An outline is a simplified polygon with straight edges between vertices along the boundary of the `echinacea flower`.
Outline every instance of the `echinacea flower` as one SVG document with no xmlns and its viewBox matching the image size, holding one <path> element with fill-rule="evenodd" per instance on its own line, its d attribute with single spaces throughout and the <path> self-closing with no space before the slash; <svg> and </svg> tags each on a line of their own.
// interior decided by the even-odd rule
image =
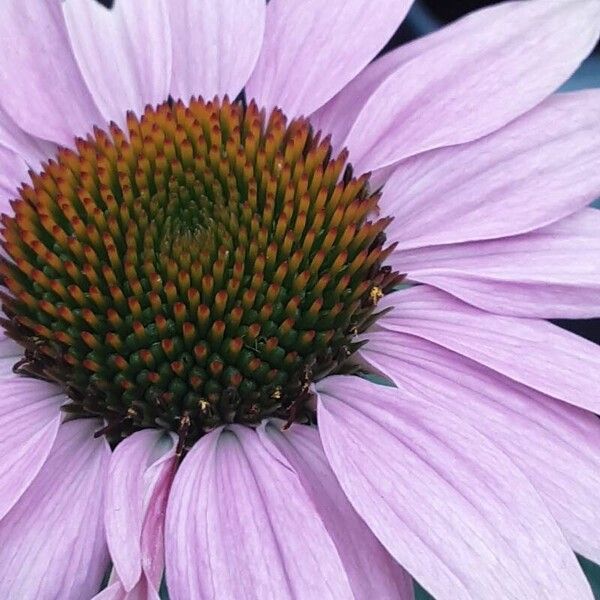
<svg viewBox="0 0 600 600">
<path fill-rule="evenodd" d="M 600 91 L 553 95 L 592 49 L 600 32 L 599 0 L 522 0 L 485 9 L 373 61 L 411 6 L 408 0 L 118 0 L 111 12 L 91 0 L 4 0 L 0 29 L 0 183 L 2 194 L 2 338 L 0 342 L 0 597 L 12 600 L 157 598 L 163 574 L 172 600 L 209 598 L 412 599 L 414 578 L 440 600 L 505 598 L 582 600 L 593 597 L 574 552 L 600 563 L 600 352 L 596 346 L 545 321 L 554 318 L 587 318 L 600 313 L 600 215 L 588 206 L 600 193 Z M 112 563 L 108 587 L 98 591 Z"/>
</svg>

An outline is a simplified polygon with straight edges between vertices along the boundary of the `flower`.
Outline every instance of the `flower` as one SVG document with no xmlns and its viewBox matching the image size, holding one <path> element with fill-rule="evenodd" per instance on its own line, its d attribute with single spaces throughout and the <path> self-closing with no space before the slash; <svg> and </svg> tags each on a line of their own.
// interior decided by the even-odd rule
<svg viewBox="0 0 600 600">
<path fill-rule="evenodd" d="M 112 12 L 89 0 L 5 0 L 0 27 L 0 185 L 2 192 L 2 276 L 0 526 L 0 596 L 13 599 L 156 598 L 164 570 L 170 598 L 412 598 L 413 577 L 438 599 L 593 598 L 573 551 L 600 563 L 600 452 L 599 349 L 545 319 L 592 317 L 600 311 L 599 214 L 588 206 L 600 193 L 600 91 L 553 95 L 593 48 L 600 32 L 598 0 L 532 0 L 487 8 L 371 62 L 409 9 L 410 0 L 219 0 L 117 0 Z M 112 561 L 109 586 L 98 592 Z"/>
</svg>

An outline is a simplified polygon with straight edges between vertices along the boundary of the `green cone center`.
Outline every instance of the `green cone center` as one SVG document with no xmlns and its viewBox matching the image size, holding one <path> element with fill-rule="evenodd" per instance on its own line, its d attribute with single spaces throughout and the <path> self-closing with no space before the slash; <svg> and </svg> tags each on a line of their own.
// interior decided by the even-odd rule
<svg viewBox="0 0 600 600">
<path fill-rule="evenodd" d="M 345 152 L 334 158 L 329 140 L 314 132 L 306 119 L 287 120 L 278 109 L 267 114 L 255 105 L 193 99 L 188 105 L 178 102 L 147 109 L 140 119 L 129 113 L 126 132 L 113 124 L 107 132 L 97 129 L 73 150 L 63 149 L 22 187 L 12 205 L 15 214 L 2 216 L 2 238 L 7 257 L 2 260 L 4 327 L 24 348 L 24 357 L 15 368 L 21 373 L 61 383 L 71 401 L 63 408 L 74 417 L 100 416 L 109 424 L 103 431 L 113 442 L 141 428 L 158 427 L 177 431 L 188 446 L 204 433 L 224 423 L 256 424 L 269 415 L 304 422 L 312 418 L 309 407 L 310 383 L 341 369 L 356 347 L 352 339 L 373 321 L 378 298 L 396 285 L 400 278 L 383 264 L 389 253 L 383 232 L 389 219 L 372 219 L 379 197 L 368 190 L 368 176 L 354 177 Z"/>
</svg>

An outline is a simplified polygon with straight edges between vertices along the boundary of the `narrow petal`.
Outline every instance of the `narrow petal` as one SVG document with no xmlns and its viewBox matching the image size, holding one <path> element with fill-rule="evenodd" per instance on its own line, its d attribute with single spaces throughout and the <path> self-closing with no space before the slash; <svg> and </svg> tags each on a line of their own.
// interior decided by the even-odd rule
<svg viewBox="0 0 600 600">
<path fill-rule="evenodd" d="M 108 555 L 105 542 L 102 515 L 105 482 L 110 454 L 110 450 L 104 439 L 93 439 L 93 433 L 100 427 L 97 421 L 79 420 L 62 425 L 51 453 L 43 468 L 20 500 L 0 522 L 0 597 L 24 600 L 38 600 L 42 598 L 60 598 L 64 600 L 79 600 L 92 597 L 98 589 L 108 565 Z"/>
<path fill-rule="evenodd" d="M 115 3 L 110 12 L 101 3 L 84 0 L 64 0 L 63 7 L 65 21 L 76 61 L 97 105 L 105 118 L 122 124 L 126 111 L 132 110 L 139 114 L 147 104 L 157 104 L 167 100 L 171 75 L 171 38 L 168 14 L 164 0 L 128 0 Z"/>
<path fill-rule="evenodd" d="M 345 492 L 357 511 L 393 556 L 438 600 L 517 598 L 593 598 L 583 573 L 554 520 L 530 483 L 510 459 L 495 445 L 448 409 L 394 388 L 379 386 L 352 376 L 327 377 L 318 386 L 319 400 L 318 409 L 319 427 L 325 452 Z"/>
<path fill-rule="evenodd" d="M 535 106 L 566 81 L 596 44 L 600 30 L 600 4 L 595 0 L 531 0 L 527 2 L 507 2 L 469 15 L 438 36 L 432 35 L 430 46 L 412 60 L 402 65 L 379 86 L 360 112 L 346 140 L 354 161 L 361 171 L 374 170 L 427 150 L 471 141 L 498 129 Z"/>
<path fill-rule="evenodd" d="M 0 442 L 0 505 L 0 520 L 7 514 L 27 489 L 42 468 L 48 457 L 55 441 L 61 419 L 60 407 L 66 398 L 58 387 L 44 382 L 15 375 L 0 376 L 0 428 L 3 432 Z"/>
<path fill-rule="evenodd" d="M 256 63 L 262 44 L 265 25 L 265 0 L 221 0 L 217 2 L 210 0 L 170 0 L 169 11 L 173 42 L 173 71 L 170 91 L 174 98 L 186 101 L 192 96 L 200 95 L 208 99 L 216 95 L 229 95 L 232 99 L 237 96 L 248 80 Z"/>
<path fill-rule="evenodd" d="M 92 126 L 102 124 L 101 116 L 83 79 L 71 51 L 60 7 L 61 3 L 56 0 L 5 0 L 2 7 L 3 11 L 0 28 L 0 102 L 17 124 L 25 131 L 35 136 L 68 146 L 73 145 L 74 137 L 90 131 Z"/>
<path fill-rule="evenodd" d="M 305 0 L 301 3 L 290 0 L 272 0 L 267 7 L 265 40 L 256 68 L 246 88 L 248 98 L 254 98 L 260 106 L 279 106 L 288 116 L 309 115 L 330 99 L 369 63 L 392 35 L 408 11 L 413 0 Z"/>
<path fill-rule="evenodd" d="M 164 552 L 164 532 L 166 508 L 169 496 L 179 459 L 176 454 L 176 437 L 173 433 L 170 437 L 164 436 L 155 449 L 155 459 L 144 474 L 144 483 L 145 487 L 144 506 L 145 510 L 141 538 L 141 552 L 142 568 L 147 587 L 150 594 L 157 593 L 164 574 L 165 559 Z"/>
<path fill-rule="evenodd" d="M 325 457 L 317 429 L 301 425 L 294 425 L 287 431 L 282 431 L 283 422 L 271 421 L 263 423 L 257 431 L 264 444 L 284 464 L 295 471 L 304 489 L 316 508 L 335 545 L 346 570 L 356 600 L 376 598 L 394 598 L 398 600 L 412 600 L 414 596 L 412 580 L 381 545 L 348 502 Z"/>
<path fill-rule="evenodd" d="M 352 597 L 345 571 L 329 536 L 293 471 L 285 467 L 264 448 L 255 432 L 247 428 L 234 426 L 230 429 L 213 431 L 196 443 L 181 465 L 175 478 L 167 510 L 166 531 L 167 580 L 170 596 L 174 600 L 194 598 L 242 598 L 247 599 L 324 598 L 339 599 Z"/>
<path fill-rule="evenodd" d="M 11 211 L 9 200 L 14 199 L 17 195 L 16 191 L 20 184 L 28 179 L 28 170 L 27 165 L 24 160 L 13 151 L 0 145 L 0 212 L 5 214 Z"/>
<path fill-rule="evenodd" d="M 501 239 L 452 245 L 432 246 L 394 252 L 390 262 L 411 280 L 429 284 L 444 290 L 476 306 L 495 313 L 517 316 L 545 318 L 590 318 L 600 315 L 600 210 L 586 209 L 576 214 L 549 226 L 523 235 Z"/>
<path fill-rule="evenodd" d="M 594 344 L 546 321 L 495 315 L 468 305 L 438 290 L 425 286 L 419 286 L 387 296 L 380 304 L 381 308 L 394 307 L 377 321 L 378 326 L 386 330 L 411 334 L 463 355 L 512 379 L 548 395 L 596 413 L 600 413 L 600 349 Z"/>
<path fill-rule="evenodd" d="M 166 497 L 158 497 L 156 485 L 161 479 L 161 485 L 165 485 L 164 479 L 172 472 L 174 465 L 174 443 L 171 437 L 164 438 L 162 431 L 148 429 L 133 434 L 120 443 L 112 454 L 107 485 L 105 512 L 105 521 L 107 540 L 115 570 L 126 591 L 132 590 L 140 579 L 144 562 L 151 566 L 156 554 L 162 554 L 162 523 L 153 523 L 154 527 L 146 534 L 153 543 L 151 547 L 147 544 L 142 544 L 142 533 L 148 511 L 154 515 L 164 510 L 166 503 Z M 157 459 L 157 451 L 161 459 L 157 470 L 156 466 L 148 473 Z M 163 560 L 161 555 L 158 559 L 161 573 Z"/>
<path fill-rule="evenodd" d="M 496 238 L 525 233 L 557 221 L 583 208 L 600 195 L 600 173 L 596 167 L 600 159 L 600 90 L 554 95 L 529 113 L 503 129 L 477 141 L 457 147 L 437 150 L 414 157 L 401 163 L 386 183 L 380 205 L 382 211 L 395 217 L 387 232 L 390 238 L 399 242 L 399 249 Z"/>
<path fill-rule="evenodd" d="M 597 533 L 600 529 L 600 420 L 593 414 L 550 398 L 509 380 L 474 362 L 429 342 L 401 333 L 376 332 L 369 335 L 369 343 L 360 350 L 361 357 L 371 366 L 391 379 L 404 392 L 421 397 L 443 407 L 474 427 L 501 447 L 528 477 L 540 494 L 574 550 L 600 564 L 600 540 Z"/>
</svg>

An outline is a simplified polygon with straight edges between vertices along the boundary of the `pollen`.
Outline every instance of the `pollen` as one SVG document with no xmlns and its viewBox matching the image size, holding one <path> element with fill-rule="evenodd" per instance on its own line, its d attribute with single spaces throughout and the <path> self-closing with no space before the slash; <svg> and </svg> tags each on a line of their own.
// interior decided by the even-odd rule
<svg viewBox="0 0 600 600">
<path fill-rule="evenodd" d="M 306 118 L 289 121 L 277 108 L 271 112 L 225 99 L 170 102 L 145 111 L 141 118 L 128 113 L 125 131 L 112 123 L 107 132 L 96 128 L 86 139 L 77 139 L 74 150 L 62 149 L 25 183 L 12 203 L 12 215 L 2 215 L 2 244 L 6 255 L 0 261 L 3 289 L 4 328 L 25 349 L 16 371 L 62 384 L 70 400 L 64 408 L 73 418 L 99 416 L 109 423 L 102 432 L 114 442 L 141 428 L 157 427 L 177 431 L 186 446 L 223 423 L 256 424 L 269 415 L 304 422 L 312 418 L 307 400 L 311 382 L 341 369 L 358 346 L 352 339 L 374 322 L 376 303 L 401 280 L 384 262 L 393 248 L 386 246 L 384 231 L 390 220 L 377 217 L 378 193 L 370 193 L 367 174 L 355 178 L 345 150 L 335 157 L 329 139 L 314 131 Z"/>
</svg>

